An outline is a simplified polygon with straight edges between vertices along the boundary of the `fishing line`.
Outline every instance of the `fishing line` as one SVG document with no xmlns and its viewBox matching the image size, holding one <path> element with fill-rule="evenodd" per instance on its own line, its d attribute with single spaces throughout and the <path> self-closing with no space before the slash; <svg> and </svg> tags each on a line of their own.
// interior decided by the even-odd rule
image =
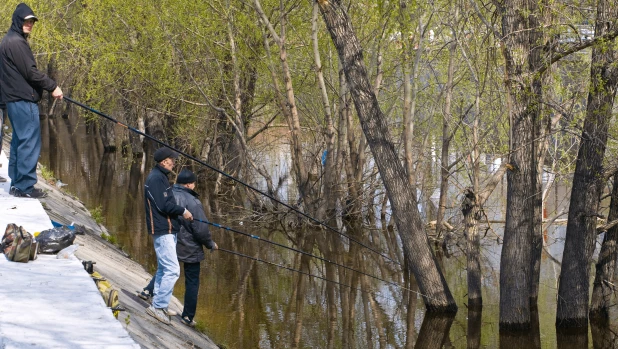
<svg viewBox="0 0 618 349">
<path fill-rule="evenodd" d="M 225 230 L 229 231 L 252 238 L 261 241 L 280 247 L 317 259 L 346 269 L 375 279 L 385 283 L 410 292 L 417 292 L 399 284 L 395 282 L 388 281 L 376 276 L 367 273 L 330 260 L 302 250 L 298 249 L 266 239 L 260 237 L 256 235 L 240 231 L 230 227 L 225 226 L 215 223 L 194 218 L 192 219 L 196 221 L 200 222 Z"/>
<path fill-rule="evenodd" d="M 200 164 L 242 185 L 260 194 L 309 219 L 309 220 L 322 226 L 379 255 L 385 259 L 397 265 L 401 265 L 400 263 L 392 259 L 386 255 L 355 239 L 350 236 L 339 231 L 305 213 L 248 184 L 228 174 L 223 171 L 204 162 L 168 144 L 161 141 L 154 137 L 136 129 L 115 119 L 110 116 L 103 113 L 77 101 L 65 96 L 63 99 L 111 121 L 131 131 L 147 138 L 161 145 L 169 148 L 191 160 Z"/>
<path fill-rule="evenodd" d="M 272 262 L 261 259 L 257 257 L 250 256 L 242 253 L 218 247 L 217 251 L 221 251 L 267 264 L 298 273 L 308 276 L 313 277 L 332 283 L 365 293 L 372 293 L 380 297 L 391 300 L 395 302 L 400 302 L 392 297 L 385 296 L 380 294 L 376 291 L 367 291 L 360 288 L 356 288 L 350 285 L 336 281 L 332 280 L 313 274 L 306 272 L 290 267 Z M 437 300 L 422 294 L 419 292 L 408 289 L 400 286 L 401 288 L 414 293 L 428 299 Z"/>
</svg>

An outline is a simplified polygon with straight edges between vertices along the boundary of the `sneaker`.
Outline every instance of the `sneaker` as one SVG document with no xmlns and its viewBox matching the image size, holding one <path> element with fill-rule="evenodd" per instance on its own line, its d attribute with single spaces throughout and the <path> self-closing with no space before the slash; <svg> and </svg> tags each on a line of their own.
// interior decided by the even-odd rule
<svg viewBox="0 0 618 349">
<path fill-rule="evenodd" d="M 188 315 L 183 317 L 181 317 L 181 322 L 186 325 L 190 327 L 195 327 L 197 323 L 193 320 L 189 319 Z"/>
<path fill-rule="evenodd" d="M 35 188 L 29 193 L 25 193 L 20 190 L 16 188 L 14 190 L 13 196 L 17 197 L 32 198 L 38 199 L 47 197 L 47 193 L 41 190 L 42 189 Z"/>
<path fill-rule="evenodd" d="M 143 290 L 137 294 L 142 299 L 146 301 L 150 301 L 152 297 L 152 296 L 148 290 Z"/>
<path fill-rule="evenodd" d="M 16 188 L 13 186 L 11 186 L 9 192 L 10 195 L 14 195 Z"/>
<path fill-rule="evenodd" d="M 171 322 L 169 318 L 165 313 L 164 310 L 165 309 L 155 308 L 151 305 L 146 311 L 147 314 L 150 315 L 159 321 L 163 323 L 168 325 L 172 323 Z"/>
<path fill-rule="evenodd" d="M 178 315 L 179 314 L 175 311 L 171 310 L 168 309 L 170 308 L 163 308 L 164 313 L 169 316 L 169 317 Z"/>
</svg>

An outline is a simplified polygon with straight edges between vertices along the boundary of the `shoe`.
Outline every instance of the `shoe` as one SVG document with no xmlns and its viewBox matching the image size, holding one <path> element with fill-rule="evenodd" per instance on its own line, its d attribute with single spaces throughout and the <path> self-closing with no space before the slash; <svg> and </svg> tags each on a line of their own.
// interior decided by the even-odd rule
<svg viewBox="0 0 618 349">
<path fill-rule="evenodd" d="M 152 298 L 152 296 L 148 290 L 143 290 L 137 294 L 142 299 L 146 301 L 150 301 Z"/>
<path fill-rule="evenodd" d="M 11 186 L 9 192 L 10 195 L 14 195 L 16 188 L 13 186 Z"/>
<path fill-rule="evenodd" d="M 179 314 L 175 311 L 171 310 L 168 309 L 170 308 L 163 308 L 164 313 L 169 316 L 169 317 L 178 315 Z"/>
<path fill-rule="evenodd" d="M 7 179 L 1 176 L 0 177 L 0 183 L 7 182 Z"/>
<path fill-rule="evenodd" d="M 181 317 L 181 322 L 186 325 L 190 327 L 195 327 L 197 323 L 193 320 L 189 319 L 188 315 L 183 317 Z"/>
<path fill-rule="evenodd" d="M 13 196 L 18 197 L 29 198 L 33 198 L 38 199 L 47 197 L 47 193 L 41 190 L 42 189 L 35 188 L 29 193 L 25 193 L 20 190 L 16 188 L 14 190 Z"/>
<path fill-rule="evenodd" d="M 151 305 L 146 311 L 147 314 L 150 315 L 159 321 L 163 323 L 168 325 L 171 324 L 169 317 L 165 314 L 164 309 L 155 308 Z"/>
</svg>

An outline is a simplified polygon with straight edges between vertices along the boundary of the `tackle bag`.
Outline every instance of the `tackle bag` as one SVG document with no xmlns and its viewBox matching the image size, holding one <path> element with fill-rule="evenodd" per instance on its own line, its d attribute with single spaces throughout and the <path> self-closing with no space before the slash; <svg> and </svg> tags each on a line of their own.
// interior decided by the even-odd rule
<svg viewBox="0 0 618 349">
<path fill-rule="evenodd" d="M 97 262 L 87 261 L 82 261 L 85 270 L 89 273 L 96 285 L 106 305 L 106 306 L 110 308 L 115 318 L 118 318 L 119 312 L 126 310 L 124 307 L 122 307 L 119 301 L 119 295 L 117 290 L 113 288 L 113 287 L 109 281 L 99 273 L 93 270 L 93 265 Z"/>
<path fill-rule="evenodd" d="M 37 244 L 34 240 L 33 236 L 22 227 L 12 223 L 7 225 L 7 226 L 0 244 L 1 249 L 9 261 L 26 263 L 30 260 L 36 259 L 37 249 Z"/>
<path fill-rule="evenodd" d="M 40 232 L 36 239 L 39 244 L 39 252 L 42 253 L 54 254 L 71 245 L 72 245 L 75 239 L 75 232 L 66 227 L 62 226 Z"/>
</svg>

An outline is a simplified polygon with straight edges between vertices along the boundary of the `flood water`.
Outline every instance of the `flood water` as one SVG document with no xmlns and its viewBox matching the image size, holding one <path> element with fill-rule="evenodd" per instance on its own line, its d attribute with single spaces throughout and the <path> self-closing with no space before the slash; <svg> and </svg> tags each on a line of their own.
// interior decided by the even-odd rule
<svg viewBox="0 0 618 349">
<path fill-rule="evenodd" d="M 565 232 L 565 225 L 552 225 L 546 232 L 545 240 L 547 253 L 543 252 L 538 318 L 538 326 L 529 333 L 514 335 L 500 334 L 498 328 L 500 240 L 503 224 L 494 222 L 483 240 L 483 312 L 467 312 L 465 259 L 455 239 L 449 248 L 451 257 L 440 256 L 449 285 L 457 300 L 459 311 L 455 317 L 426 317 L 422 300 L 416 295 L 392 284 L 405 285 L 401 268 L 362 248 L 328 232 L 300 231 L 292 225 L 277 225 L 270 221 L 260 221 L 224 197 L 211 198 L 206 207 L 219 200 L 221 215 L 210 215 L 211 221 L 292 247 L 302 249 L 297 243 L 305 233 L 325 242 L 340 251 L 340 263 L 387 280 L 389 284 L 348 271 L 335 278 L 338 284 L 310 277 L 261 261 L 299 269 L 298 254 L 229 231 L 212 228 L 213 238 L 221 247 L 253 258 L 222 252 L 207 253 L 202 268 L 200 295 L 196 319 L 214 341 L 230 348 L 291 348 L 296 336 L 300 348 L 326 348 L 329 336 L 333 337 L 335 349 L 344 346 L 346 341 L 352 348 L 594 348 L 611 348 L 617 346 L 616 329 L 592 329 L 587 333 L 573 333 L 557 334 L 554 326 L 558 279 Z M 151 239 L 146 232 L 143 204 L 143 181 L 153 164 L 150 159 L 123 157 L 121 152 L 104 153 L 97 133 L 86 127 L 84 118 L 72 116 L 41 119 L 44 146 L 41 160 L 61 181 L 68 184 L 64 189 L 80 198 L 90 210 L 100 207 L 104 217 L 103 223 L 117 239 L 119 246 L 152 273 L 157 267 Z M 496 189 L 486 208 L 494 220 L 502 220 L 507 191 L 504 185 Z M 547 210 L 549 216 L 568 205 L 564 187 L 559 184 L 549 197 Z M 309 259 L 309 273 L 326 278 L 324 262 Z M 335 293 L 337 310 L 329 316 L 328 303 L 329 292 Z M 173 293 L 182 301 L 185 280 L 181 277 Z M 273 158 L 286 158 L 280 154 L 269 154 Z M 320 255 L 319 246 L 310 252 Z M 352 305 L 342 304 L 341 299 L 349 300 Z M 368 232 L 360 237 L 374 236 Z"/>
</svg>

